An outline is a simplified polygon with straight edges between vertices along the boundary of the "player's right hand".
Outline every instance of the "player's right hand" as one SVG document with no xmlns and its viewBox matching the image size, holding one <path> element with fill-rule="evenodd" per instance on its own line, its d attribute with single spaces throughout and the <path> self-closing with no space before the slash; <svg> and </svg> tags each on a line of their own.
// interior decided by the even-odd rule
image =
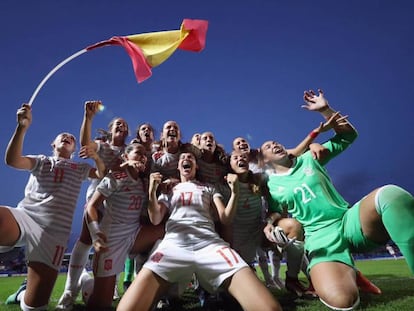
<svg viewBox="0 0 414 311">
<path fill-rule="evenodd" d="M 107 241 L 106 235 L 102 232 L 98 232 L 97 235 L 97 240 L 96 238 L 93 242 L 93 245 L 95 252 L 99 253 L 103 253 L 109 250 L 109 249 L 106 243 Z"/>
</svg>

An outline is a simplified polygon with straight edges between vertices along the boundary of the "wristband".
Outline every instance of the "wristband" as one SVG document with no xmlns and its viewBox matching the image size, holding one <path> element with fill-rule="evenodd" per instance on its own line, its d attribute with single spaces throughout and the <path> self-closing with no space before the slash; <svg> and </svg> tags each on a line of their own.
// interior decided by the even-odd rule
<svg viewBox="0 0 414 311">
<path fill-rule="evenodd" d="M 309 134 L 310 138 L 315 139 L 319 134 L 319 133 L 315 131 L 311 131 Z"/>
<path fill-rule="evenodd" d="M 99 239 L 99 238 L 97 234 L 99 233 L 97 232 L 101 232 L 99 225 L 97 221 L 90 221 L 92 222 L 88 223 L 88 227 L 90 234 L 91 238 L 93 242 Z"/>
</svg>

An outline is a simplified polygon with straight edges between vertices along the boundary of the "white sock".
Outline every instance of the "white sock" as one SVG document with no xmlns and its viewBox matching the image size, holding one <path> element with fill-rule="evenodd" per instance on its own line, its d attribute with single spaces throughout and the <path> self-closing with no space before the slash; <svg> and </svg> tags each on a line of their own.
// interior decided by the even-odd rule
<svg viewBox="0 0 414 311">
<path fill-rule="evenodd" d="M 269 250 L 268 253 L 269 259 L 271 266 L 272 279 L 274 280 L 278 278 L 279 278 L 280 266 L 281 259 L 280 258 L 275 252 L 274 250 Z"/>
<path fill-rule="evenodd" d="M 24 296 L 22 296 L 22 299 L 20 301 L 20 307 L 22 311 L 46 311 L 48 310 L 48 306 L 47 304 L 43 306 L 37 307 L 32 307 L 25 304 L 24 300 Z M 22 291 L 23 294 L 26 291 Z"/>
<path fill-rule="evenodd" d="M 90 245 L 85 244 L 78 240 L 73 248 L 69 263 L 69 267 L 66 280 L 65 287 L 65 291 L 70 291 L 74 293 L 78 290 L 79 280 L 83 270 L 85 267 L 89 256 L 89 252 L 91 247 Z"/>
<path fill-rule="evenodd" d="M 16 301 L 19 302 L 23 300 L 24 294 L 26 290 L 24 290 L 20 292 L 16 297 Z"/>
</svg>

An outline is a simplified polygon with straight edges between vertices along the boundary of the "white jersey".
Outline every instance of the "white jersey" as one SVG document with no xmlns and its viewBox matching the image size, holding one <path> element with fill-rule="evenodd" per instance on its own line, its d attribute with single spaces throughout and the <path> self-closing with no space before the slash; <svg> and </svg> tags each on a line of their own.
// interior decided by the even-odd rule
<svg viewBox="0 0 414 311">
<path fill-rule="evenodd" d="M 109 170 L 117 166 L 121 161 L 121 155 L 124 150 L 124 146 L 120 147 L 121 146 L 115 146 L 111 145 L 106 142 L 104 142 L 97 140 L 99 141 L 95 141 L 97 144 L 97 153 L 105 165 L 106 169 Z M 87 190 L 86 197 L 87 202 L 92 196 L 96 188 L 100 181 L 100 179 L 91 179 L 90 184 Z"/>
<path fill-rule="evenodd" d="M 100 223 L 100 229 L 105 233 L 109 250 L 97 256 L 95 263 L 96 276 L 103 277 L 118 274 L 123 270 L 124 263 L 140 229 L 140 218 L 142 210 L 147 206 L 148 200 L 146 187 L 140 177 L 136 180 L 130 176 L 129 171 L 121 171 L 113 172 L 104 177 L 97 187 L 96 190 L 107 198 L 104 202 L 105 208 L 104 215 Z"/>
<path fill-rule="evenodd" d="M 233 247 L 242 257 L 246 262 L 250 263 L 255 259 L 256 249 L 259 245 L 262 233 L 262 213 L 263 207 L 261 195 L 253 193 L 248 183 L 239 182 L 239 194 L 236 213 L 233 222 Z"/>
<path fill-rule="evenodd" d="M 101 229 L 112 227 L 119 228 L 120 232 L 117 232 L 116 235 L 128 235 L 133 232 L 136 232 L 140 225 L 140 218 L 143 208 L 147 206 L 148 202 L 148 196 L 146 187 L 140 177 L 136 180 L 130 176 L 128 170 L 111 172 L 102 179 L 96 189 L 100 193 L 107 198 L 104 202 L 105 210 L 103 218 L 101 221 Z"/>
<path fill-rule="evenodd" d="M 230 248 L 228 244 L 217 234 L 211 214 L 213 206 L 212 200 L 216 195 L 220 196 L 212 186 L 196 181 L 180 183 L 173 188 L 172 195 L 161 195 L 159 201 L 164 203 L 172 210 L 166 225 L 165 237 L 156 244 L 144 266 L 168 282 L 179 284 L 179 289 L 183 289 L 188 283 L 194 273 L 202 287 L 210 292 L 216 291 L 224 281 L 241 269 L 248 267 L 237 252 Z"/>
<path fill-rule="evenodd" d="M 169 196 L 162 194 L 158 200 L 167 205 L 171 212 L 166 224 L 166 232 L 163 240 L 171 240 L 173 243 L 182 247 L 196 250 L 204 247 L 215 241 L 223 242 L 215 230 L 213 218 L 213 210 L 214 206 L 213 199 L 214 196 L 221 196 L 211 185 L 202 183 L 197 181 L 186 182 L 180 183 L 173 188 L 172 192 Z"/>
<path fill-rule="evenodd" d="M 172 177 L 179 178 L 178 169 L 178 164 L 180 152 L 174 153 L 170 153 L 162 151 L 157 151 L 152 154 L 152 165 L 151 172 L 160 172 L 164 179 Z"/>
<path fill-rule="evenodd" d="M 78 163 L 68 159 L 64 159 L 51 156 L 38 155 L 29 157 L 36 158 L 36 163 L 32 170 L 27 184 L 25 190 L 25 198 L 19 202 L 17 208 L 21 208 L 44 229 L 47 228 L 52 232 L 69 235 L 71 229 L 73 216 L 81 186 L 82 181 L 86 180 L 92 167 L 87 163 Z"/>
</svg>

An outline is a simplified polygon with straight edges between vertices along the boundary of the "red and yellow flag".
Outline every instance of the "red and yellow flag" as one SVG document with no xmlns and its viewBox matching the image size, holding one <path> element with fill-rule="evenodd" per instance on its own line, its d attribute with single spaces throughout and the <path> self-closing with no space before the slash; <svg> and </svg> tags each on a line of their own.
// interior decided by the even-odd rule
<svg viewBox="0 0 414 311">
<path fill-rule="evenodd" d="M 86 50 L 89 51 L 96 48 L 108 45 L 119 45 L 123 47 L 131 58 L 136 78 L 139 83 L 149 78 L 152 74 L 152 68 L 158 66 L 171 56 L 177 48 L 182 50 L 198 52 L 204 49 L 205 45 L 206 35 L 208 27 L 208 22 L 204 20 L 200 20 L 184 19 L 179 30 L 164 31 L 147 33 L 125 36 L 115 36 L 109 39 L 87 47 Z"/>
<path fill-rule="evenodd" d="M 155 32 L 126 36 L 115 36 L 109 39 L 87 47 L 75 53 L 62 61 L 51 70 L 43 79 L 39 84 L 33 93 L 28 103 L 31 106 L 39 91 L 52 75 L 66 64 L 81 55 L 96 48 L 111 45 L 119 45 L 123 47 L 129 55 L 132 61 L 136 78 L 139 83 L 144 81 L 152 75 L 152 68 L 159 65 L 172 55 L 177 48 L 189 51 L 200 51 L 204 49 L 205 45 L 205 40 L 208 27 L 208 22 L 204 20 L 198 20 L 184 19 L 179 30 Z"/>
</svg>

